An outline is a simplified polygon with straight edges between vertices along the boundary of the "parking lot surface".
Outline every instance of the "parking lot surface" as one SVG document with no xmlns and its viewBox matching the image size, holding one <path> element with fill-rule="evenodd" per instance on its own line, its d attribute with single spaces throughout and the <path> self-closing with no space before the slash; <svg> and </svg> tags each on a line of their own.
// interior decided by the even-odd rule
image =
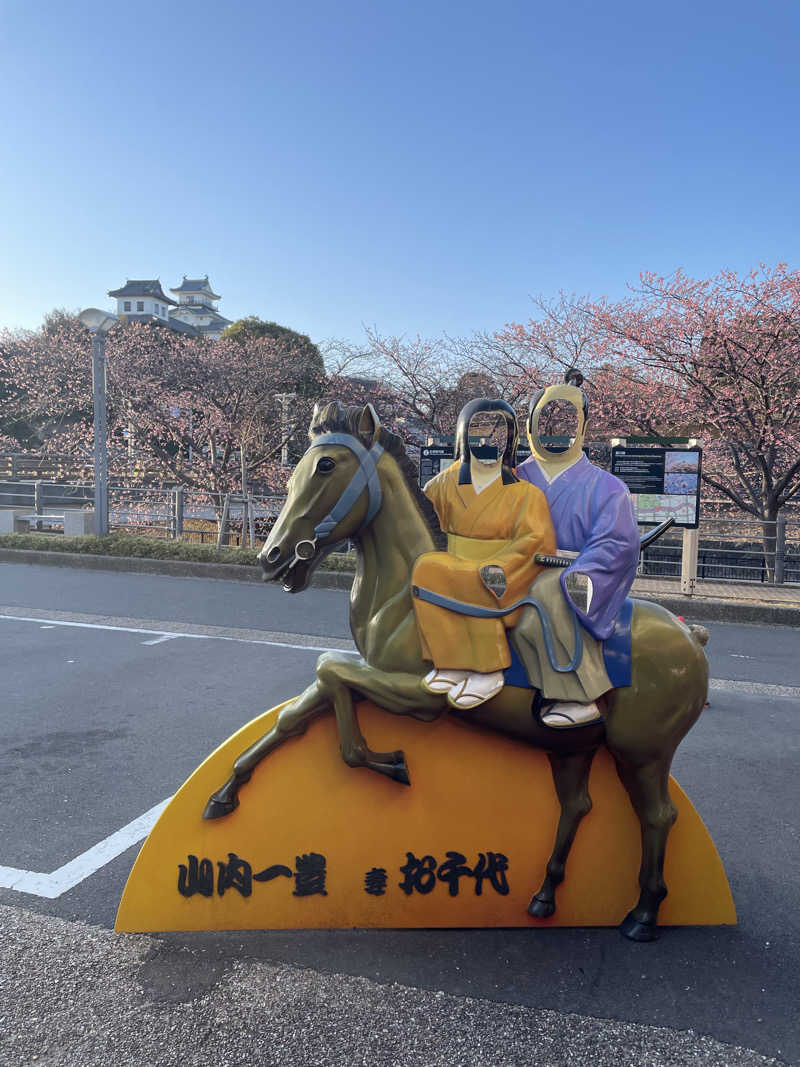
<svg viewBox="0 0 800 1067">
<path fill-rule="evenodd" d="M 107 933 L 139 843 L 115 836 L 166 800 L 213 747 L 253 716 L 300 691 L 310 681 L 320 648 L 349 646 L 346 594 L 321 589 L 290 598 L 276 587 L 0 564 L 0 632 L 3 638 L 4 713 L 0 729 L 0 910 L 8 947 L 18 934 L 42 968 L 47 945 L 94 946 L 86 965 L 92 975 L 104 959 L 133 985 L 119 997 L 143 996 L 158 1020 L 179 1004 L 184 1021 L 234 1002 L 227 1019 L 243 1040 L 248 1017 L 242 990 L 266 992 L 274 981 L 295 998 L 326 995 L 325 975 L 348 975 L 335 986 L 375 1003 L 393 982 L 412 992 L 395 994 L 402 1011 L 439 1020 L 443 1044 L 427 1027 L 430 1057 L 419 1062 L 526 1062 L 481 1045 L 485 1057 L 453 1044 L 452 1028 L 435 1011 L 437 994 L 448 1019 L 492 1017 L 486 1041 L 561 1040 L 565 1052 L 537 1062 L 762 1062 L 756 1054 L 799 1063 L 800 860 L 797 786 L 800 661 L 797 630 L 712 624 L 708 649 L 714 681 L 710 706 L 677 753 L 673 771 L 710 828 L 726 866 L 739 913 L 738 928 L 668 929 L 654 945 L 631 945 L 612 930 L 359 931 L 181 935 L 131 939 Z M 634 1049 L 653 1026 L 672 1036 L 676 1058 L 683 1031 L 706 1036 L 711 1043 L 694 1055 L 723 1055 L 712 1042 L 726 1043 L 728 1059 L 624 1059 L 611 1040 L 604 1059 L 570 1059 L 568 1034 L 575 1033 L 575 1057 L 594 1020 L 612 1020 Z M 9 888 L 12 871 L 48 877 L 89 853 L 77 882 L 55 895 Z M 401 1062 L 387 1021 L 386 1060 L 379 1059 L 380 1043 L 365 1046 L 365 1062 Z M 312 1040 L 305 1062 L 356 1062 L 324 1057 Z M 16 966 L 2 980 L 24 982 L 27 968 Z M 57 891 L 62 882 L 22 880 L 24 884 Z M 215 1062 L 275 1062 L 262 1047 L 262 1059 L 219 1059 Z"/>
</svg>

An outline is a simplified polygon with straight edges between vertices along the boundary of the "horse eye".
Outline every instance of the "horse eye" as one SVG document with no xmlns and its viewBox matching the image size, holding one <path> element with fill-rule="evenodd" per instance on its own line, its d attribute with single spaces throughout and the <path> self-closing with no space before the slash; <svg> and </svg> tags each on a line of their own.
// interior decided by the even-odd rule
<svg viewBox="0 0 800 1067">
<path fill-rule="evenodd" d="M 316 469 L 316 473 L 327 474 L 333 471 L 336 465 L 335 461 L 329 457 L 322 457 L 318 462 Z"/>
</svg>

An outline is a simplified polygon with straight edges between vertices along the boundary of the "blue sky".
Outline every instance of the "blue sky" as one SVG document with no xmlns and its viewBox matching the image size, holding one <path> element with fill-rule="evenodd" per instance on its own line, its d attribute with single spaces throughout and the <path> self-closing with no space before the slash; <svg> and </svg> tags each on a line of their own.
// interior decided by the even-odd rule
<svg viewBox="0 0 800 1067">
<path fill-rule="evenodd" d="M 797 268 L 800 200 L 800 8 L 795 4 L 684 3 L 582 3 L 307 0 L 303 3 L 169 3 L 147 7 L 116 3 L 0 0 L 0 67 L 5 92 L 0 124 L 0 327 L 35 327 L 54 306 L 111 305 L 105 293 L 130 278 L 159 276 L 165 288 L 208 272 L 227 318 L 256 313 L 321 339 L 362 339 L 364 323 L 386 334 L 465 334 L 530 318 L 532 295 L 570 291 L 619 297 L 644 268 L 667 274 L 680 266 L 697 277 L 782 260 Z"/>
</svg>

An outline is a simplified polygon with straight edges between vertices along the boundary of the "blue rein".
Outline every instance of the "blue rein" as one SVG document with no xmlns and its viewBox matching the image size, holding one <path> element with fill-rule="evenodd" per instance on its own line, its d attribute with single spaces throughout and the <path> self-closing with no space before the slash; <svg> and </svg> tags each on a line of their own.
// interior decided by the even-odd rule
<svg viewBox="0 0 800 1067">
<path fill-rule="evenodd" d="M 544 606 L 532 597 L 527 597 L 506 608 L 491 609 L 461 601 L 439 594 L 415 584 L 412 588 L 412 595 L 423 601 L 469 617 L 485 619 L 501 618 L 525 606 L 533 606 L 537 611 L 542 629 L 545 648 L 551 668 L 558 673 L 567 673 L 575 670 L 581 664 L 583 653 L 583 639 L 581 625 L 576 613 L 572 610 L 574 645 L 574 655 L 566 666 L 559 665 L 550 621 Z"/>
</svg>

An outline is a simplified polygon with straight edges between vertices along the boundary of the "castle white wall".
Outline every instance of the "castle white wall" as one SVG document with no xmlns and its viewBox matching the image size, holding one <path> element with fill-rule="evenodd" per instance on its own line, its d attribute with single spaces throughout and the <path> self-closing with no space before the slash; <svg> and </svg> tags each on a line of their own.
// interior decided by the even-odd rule
<svg viewBox="0 0 800 1067">
<path fill-rule="evenodd" d="M 169 314 L 169 305 L 150 297 L 117 297 L 117 314 L 124 315 L 149 314 L 166 321 Z"/>
</svg>

